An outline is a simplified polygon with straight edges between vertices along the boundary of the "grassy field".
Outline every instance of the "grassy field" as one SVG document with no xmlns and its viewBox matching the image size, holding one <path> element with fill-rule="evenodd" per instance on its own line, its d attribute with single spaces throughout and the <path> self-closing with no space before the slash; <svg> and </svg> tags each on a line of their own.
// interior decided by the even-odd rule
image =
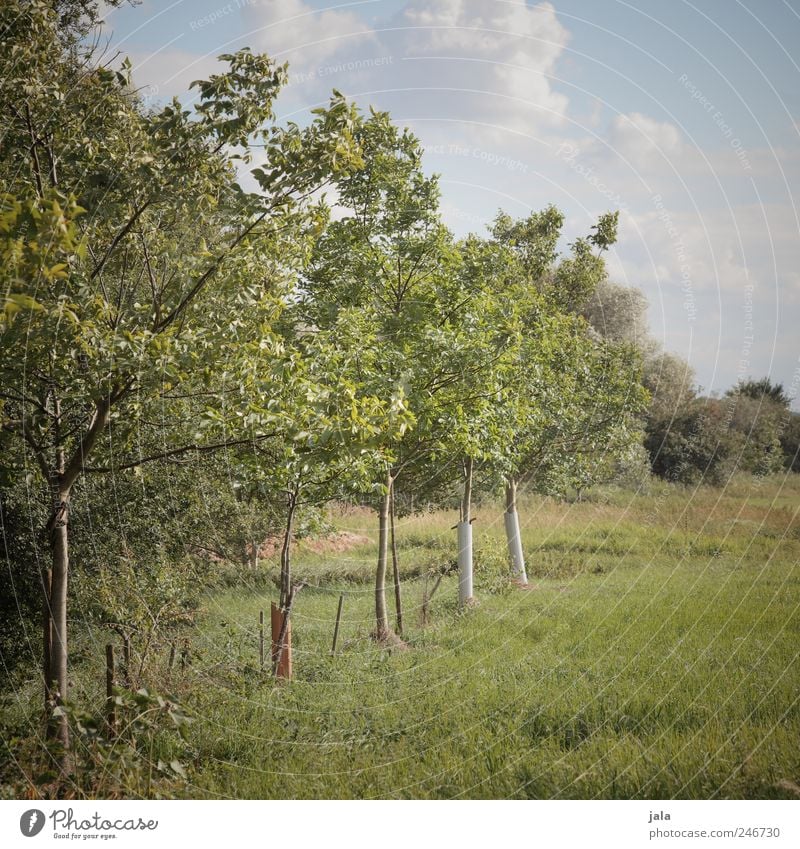
<svg viewBox="0 0 800 849">
<path fill-rule="evenodd" d="M 194 717 L 189 734 L 192 758 L 189 784 L 180 792 L 190 797 L 609 798 L 780 798 L 800 796 L 800 482 L 795 478 L 738 482 L 724 491 L 657 488 L 646 496 L 614 491 L 577 505 L 529 497 L 520 506 L 530 583 L 527 591 L 507 585 L 501 510 L 480 505 L 475 526 L 477 606 L 459 613 L 455 577 L 445 579 L 431 606 L 431 621 L 424 629 L 418 620 L 425 573 L 455 556 L 454 515 L 439 513 L 403 519 L 398 526 L 408 649 L 387 652 L 372 641 L 374 522 L 367 510 L 333 514 L 336 526 L 370 539 L 349 552 L 322 552 L 300 545 L 295 570 L 311 584 L 299 594 L 293 618 L 295 680 L 279 688 L 257 670 L 257 615 L 276 594 L 271 583 L 247 582 L 205 596 L 197 629 L 191 632 L 193 660 L 171 684 Z M 339 654 L 329 655 L 339 593 L 345 596 Z"/>
</svg>

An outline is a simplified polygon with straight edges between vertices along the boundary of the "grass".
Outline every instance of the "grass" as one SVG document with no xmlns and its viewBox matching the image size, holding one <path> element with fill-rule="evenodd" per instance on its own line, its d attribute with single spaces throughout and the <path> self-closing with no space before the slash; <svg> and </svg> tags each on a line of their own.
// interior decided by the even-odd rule
<svg viewBox="0 0 800 849">
<path fill-rule="evenodd" d="M 477 606 L 459 613 L 455 577 L 446 577 L 431 606 L 431 625 L 420 627 L 419 610 L 425 573 L 455 557 L 454 514 L 436 513 L 402 519 L 398 526 L 409 650 L 386 651 L 371 640 L 373 600 L 371 577 L 375 552 L 374 516 L 360 509 L 330 516 L 335 525 L 370 539 L 349 552 L 321 554 L 300 548 L 294 570 L 311 583 L 298 597 L 293 617 L 295 680 L 280 687 L 258 671 L 257 611 L 267 608 L 274 589 L 264 582 L 208 592 L 196 629 L 191 634 L 193 661 L 172 684 L 195 718 L 189 735 L 194 761 L 184 796 L 244 798 L 782 798 L 800 795 L 800 610 L 800 480 L 739 480 L 724 490 L 686 490 L 657 486 L 645 496 L 610 490 L 577 505 L 529 496 L 520 509 L 530 582 L 528 591 L 507 585 L 501 508 L 480 505 L 475 528 Z M 339 593 L 345 596 L 339 654 L 329 655 Z"/>
</svg>

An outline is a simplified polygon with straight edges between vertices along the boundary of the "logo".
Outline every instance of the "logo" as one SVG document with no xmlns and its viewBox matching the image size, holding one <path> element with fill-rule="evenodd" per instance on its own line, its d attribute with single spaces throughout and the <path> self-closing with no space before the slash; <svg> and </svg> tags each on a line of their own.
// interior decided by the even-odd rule
<svg viewBox="0 0 800 849">
<path fill-rule="evenodd" d="M 45 816 L 43 812 L 37 809 L 31 809 L 22 814 L 20 821 L 20 829 L 23 835 L 30 837 L 36 836 L 43 829 L 45 822 Z"/>
</svg>

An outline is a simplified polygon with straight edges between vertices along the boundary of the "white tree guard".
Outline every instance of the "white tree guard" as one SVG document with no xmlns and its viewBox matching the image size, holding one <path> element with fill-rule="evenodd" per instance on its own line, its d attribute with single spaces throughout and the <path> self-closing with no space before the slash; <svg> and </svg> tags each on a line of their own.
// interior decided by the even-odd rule
<svg viewBox="0 0 800 849">
<path fill-rule="evenodd" d="M 472 547 L 472 525 L 468 522 L 460 522 L 457 526 L 458 543 L 459 595 L 459 605 L 463 606 L 473 595 L 473 570 Z"/>
<path fill-rule="evenodd" d="M 518 512 L 514 510 L 504 512 L 504 521 L 508 547 L 511 563 L 513 578 L 527 584 L 527 578 L 523 551 L 522 548 Z"/>
</svg>

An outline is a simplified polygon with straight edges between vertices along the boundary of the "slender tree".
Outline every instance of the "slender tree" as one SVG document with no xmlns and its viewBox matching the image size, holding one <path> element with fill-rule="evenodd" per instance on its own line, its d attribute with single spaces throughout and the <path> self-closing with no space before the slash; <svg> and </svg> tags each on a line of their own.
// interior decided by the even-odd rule
<svg viewBox="0 0 800 849">
<path fill-rule="evenodd" d="M 119 470 L 152 460 L 270 438 L 279 415 L 268 403 L 277 369 L 255 369 L 249 357 L 253 346 L 285 367 L 275 323 L 282 310 L 287 264 L 291 266 L 314 222 L 308 198 L 335 173 L 359 163 L 351 132 L 355 112 L 338 97 L 304 129 L 276 125 L 272 104 L 286 77 L 286 68 L 246 50 L 224 58 L 230 69 L 198 84 L 199 101 L 193 114 L 174 102 L 155 114 L 144 110 L 125 73 L 101 66 L 83 36 L 96 7 L 93 3 L 56 4 L 13 0 L 0 8 L 0 114 L 7 129 L 0 142 L 0 167 L 4 184 L 2 250 L 8 260 L 3 270 L 4 317 L 0 379 L 6 464 L 33 465 L 48 489 L 50 566 L 42 575 L 44 603 L 44 680 L 49 701 L 67 698 L 67 617 L 70 503 L 76 482 L 84 473 Z M 234 164 L 249 157 L 248 145 L 254 134 L 265 147 L 267 164 L 254 172 L 263 190 L 247 194 L 236 182 Z M 161 445 L 143 452 L 139 435 L 146 422 L 166 418 L 176 426 L 163 429 Z M 67 719 L 61 715 L 55 727 L 64 746 L 68 745 Z"/>
</svg>

